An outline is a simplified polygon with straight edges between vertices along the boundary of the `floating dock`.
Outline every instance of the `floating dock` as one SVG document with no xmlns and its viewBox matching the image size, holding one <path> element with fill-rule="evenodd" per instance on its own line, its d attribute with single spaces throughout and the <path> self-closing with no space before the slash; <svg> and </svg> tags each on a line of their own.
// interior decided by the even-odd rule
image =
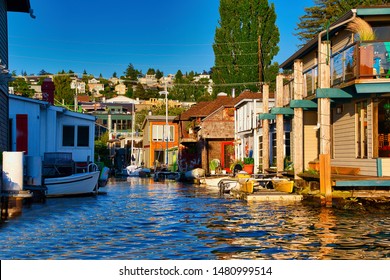
<svg viewBox="0 0 390 280">
<path fill-rule="evenodd" d="M 273 189 L 260 189 L 253 193 L 246 193 L 238 191 L 232 191 L 231 194 L 235 197 L 243 199 L 249 202 L 257 202 L 278 201 L 299 201 L 303 200 L 303 196 L 301 195 L 296 194 L 277 191 Z"/>
</svg>

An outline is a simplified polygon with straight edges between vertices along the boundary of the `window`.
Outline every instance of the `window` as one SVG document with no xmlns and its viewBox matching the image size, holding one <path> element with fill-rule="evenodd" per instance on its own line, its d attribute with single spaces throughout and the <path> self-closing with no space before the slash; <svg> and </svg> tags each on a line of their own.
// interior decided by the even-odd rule
<svg viewBox="0 0 390 280">
<path fill-rule="evenodd" d="M 75 132 L 75 128 L 74 126 L 64 125 L 63 128 L 63 138 L 62 145 L 65 146 L 71 146 L 73 147 L 75 142 L 74 141 Z"/>
<path fill-rule="evenodd" d="M 168 136 L 168 141 L 171 142 L 175 141 L 174 140 L 174 126 L 170 125 L 168 125 L 168 128 L 167 133 L 164 132 L 166 125 L 153 125 L 152 128 L 152 140 L 158 142 L 158 141 L 165 142 L 167 141 L 167 138 Z M 168 134 L 167 137 L 164 134 Z"/>
<path fill-rule="evenodd" d="M 82 147 L 88 147 L 89 145 L 89 127 L 87 126 L 78 126 L 77 141 L 77 146 Z"/>
<path fill-rule="evenodd" d="M 368 145 L 367 136 L 368 131 L 367 128 L 367 116 L 368 104 L 366 100 L 365 101 L 357 102 L 355 106 L 355 112 L 357 117 L 356 120 L 357 133 L 356 137 L 357 137 L 356 149 L 357 153 L 356 154 L 357 158 L 367 158 Z"/>
<path fill-rule="evenodd" d="M 62 146 L 67 147 L 75 147 L 75 143 L 77 143 L 77 147 L 89 147 L 89 126 L 77 126 L 76 130 L 76 126 L 70 125 L 64 125 L 63 127 Z"/>
</svg>

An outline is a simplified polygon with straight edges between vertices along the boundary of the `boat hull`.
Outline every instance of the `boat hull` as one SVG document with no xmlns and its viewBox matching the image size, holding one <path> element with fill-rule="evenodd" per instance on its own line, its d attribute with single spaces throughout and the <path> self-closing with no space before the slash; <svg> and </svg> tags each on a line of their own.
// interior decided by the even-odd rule
<svg viewBox="0 0 390 280">
<path fill-rule="evenodd" d="M 64 177 L 45 178 L 44 183 L 47 189 L 46 197 L 65 196 L 74 195 L 91 194 L 96 192 L 100 171 L 95 171 L 93 172 L 72 174 L 72 175 Z"/>
<path fill-rule="evenodd" d="M 191 180 L 192 179 L 198 179 L 205 176 L 205 170 L 201 168 L 196 168 L 185 172 L 184 175 L 185 179 Z"/>
</svg>

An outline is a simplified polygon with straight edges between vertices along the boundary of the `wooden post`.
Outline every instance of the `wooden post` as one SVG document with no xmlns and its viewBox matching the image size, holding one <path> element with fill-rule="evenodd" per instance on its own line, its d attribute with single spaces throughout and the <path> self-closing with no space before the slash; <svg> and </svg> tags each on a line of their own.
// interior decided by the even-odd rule
<svg viewBox="0 0 390 280">
<path fill-rule="evenodd" d="M 297 174 L 303 172 L 304 168 L 303 151 L 304 147 L 303 142 L 303 108 L 294 108 L 293 129 L 292 128 L 293 134 L 293 142 L 294 148 L 293 146 L 294 178 L 299 180 L 299 176 Z M 294 60 L 294 100 L 303 100 L 303 64 L 302 60 Z"/>
<path fill-rule="evenodd" d="M 320 154 L 320 177 L 321 199 L 321 204 L 326 206 L 327 207 L 332 207 L 332 189 L 330 177 L 331 177 L 330 158 L 330 154 Z"/>
<path fill-rule="evenodd" d="M 320 170 L 320 187 L 321 195 L 325 194 L 325 198 L 322 201 L 322 205 L 331 206 L 332 204 L 331 175 L 331 165 L 330 161 L 331 145 L 330 114 L 331 116 L 330 103 L 330 98 L 319 98 L 318 118 L 320 125 L 320 167 L 321 165 L 321 158 L 323 166 Z M 319 88 L 330 88 L 330 64 L 328 56 L 329 52 L 330 42 L 326 41 L 321 44 L 321 52 L 319 56 L 320 74 L 319 72 L 320 79 Z"/>
<path fill-rule="evenodd" d="M 277 160 L 276 158 L 277 164 L 277 172 L 282 172 L 284 169 L 284 129 L 283 114 L 277 114 L 276 117 L 276 146 L 277 156 L 276 154 Z M 279 108 L 283 107 L 283 74 L 278 74 L 276 80 L 276 102 L 275 107 L 279 107 Z"/>
<path fill-rule="evenodd" d="M 268 118 L 263 120 L 262 131 L 263 142 L 262 149 L 262 169 L 263 174 L 265 170 L 269 168 L 269 162 L 270 158 L 269 157 L 270 153 L 269 132 L 269 122 Z M 264 83 L 263 88 L 263 113 L 268 113 L 269 109 L 269 85 Z"/>
</svg>

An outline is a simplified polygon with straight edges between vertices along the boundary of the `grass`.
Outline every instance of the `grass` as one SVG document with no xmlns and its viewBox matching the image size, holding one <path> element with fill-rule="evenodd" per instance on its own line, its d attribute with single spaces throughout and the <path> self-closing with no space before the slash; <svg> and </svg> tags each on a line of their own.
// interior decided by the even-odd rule
<svg viewBox="0 0 390 280">
<path fill-rule="evenodd" d="M 360 41 L 372 41 L 376 39 L 375 33 L 372 28 L 367 22 L 362 19 L 358 17 L 357 17 L 347 25 L 347 30 L 348 30 L 359 35 L 360 39 Z"/>
</svg>

